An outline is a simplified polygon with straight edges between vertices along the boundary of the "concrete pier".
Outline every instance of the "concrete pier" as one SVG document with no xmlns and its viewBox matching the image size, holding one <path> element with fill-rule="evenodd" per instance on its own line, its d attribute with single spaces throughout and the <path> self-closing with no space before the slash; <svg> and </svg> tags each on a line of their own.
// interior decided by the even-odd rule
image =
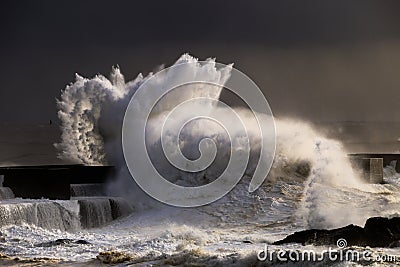
<svg viewBox="0 0 400 267">
<path fill-rule="evenodd" d="M 36 199 L 44 198 L 53 199 L 70 199 L 71 195 L 70 184 L 94 184 L 103 183 L 112 176 L 114 170 L 114 166 L 95 166 L 73 165 L 44 165 L 42 166 L 28 166 L 6 167 L 0 167 L 0 175 L 4 175 L 3 186 L 11 188 L 16 197 Z"/>
<path fill-rule="evenodd" d="M 399 164 L 396 164 L 396 172 L 400 172 L 400 154 L 396 154 L 382 153 L 383 154 L 373 153 L 370 154 L 366 153 L 362 153 L 358 154 L 349 154 L 350 159 L 353 164 L 353 166 L 363 171 L 365 180 L 371 183 L 383 183 L 383 167 L 389 165 L 393 161 L 397 161 Z"/>
<path fill-rule="evenodd" d="M 353 168 L 360 170 L 362 173 L 365 181 L 369 183 L 382 183 L 383 181 L 383 159 L 381 158 L 366 158 L 363 156 L 357 157 L 352 155 L 351 159 L 352 165 L 353 163 Z"/>
<path fill-rule="evenodd" d="M 392 153 L 353 153 L 347 155 L 351 158 L 367 158 L 365 159 L 374 158 L 382 158 L 383 160 L 383 167 L 390 165 L 391 161 L 395 161 L 399 162 L 399 164 L 396 165 L 396 171 L 400 174 L 400 154 Z"/>
</svg>

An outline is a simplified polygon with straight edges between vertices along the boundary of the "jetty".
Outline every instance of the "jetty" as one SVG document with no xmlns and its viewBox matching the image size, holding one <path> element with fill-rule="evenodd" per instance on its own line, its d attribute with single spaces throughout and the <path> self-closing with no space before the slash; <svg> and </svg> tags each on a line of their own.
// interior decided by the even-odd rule
<svg viewBox="0 0 400 267">
<path fill-rule="evenodd" d="M 11 188 L 16 197 L 35 199 L 39 199 L 43 198 L 52 199 L 67 200 L 71 198 L 71 185 L 82 184 L 103 184 L 112 177 L 115 170 L 114 166 L 87 166 L 78 164 L 76 165 L 50 165 L 28 166 L 0 167 L 0 176 L 3 176 L 3 182 L 2 186 Z"/>
<path fill-rule="evenodd" d="M 363 173 L 365 180 L 371 183 L 383 183 L 383 168 L 391 164 L 395 161 L 396 162 L 395 166 L 396 172 L 400 172 L 400 164 L 396 163 L 400 161 L 400 154 L 392 153 L 353 153 L 348 155 L 354 167 L 360 169 Z"/>
</svg>

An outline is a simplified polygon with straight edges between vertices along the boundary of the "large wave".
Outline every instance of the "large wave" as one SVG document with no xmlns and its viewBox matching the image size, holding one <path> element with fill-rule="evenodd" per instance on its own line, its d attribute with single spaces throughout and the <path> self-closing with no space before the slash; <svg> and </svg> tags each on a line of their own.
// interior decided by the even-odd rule
<svg viewBox="0 0 400 267">
<path fill-rule="evenodd" d="M 264 185 L 258 190 L 268 194 L 269 185 L 283 181 L 288 184 L 295 181 L 302 191 L 301 197 L 295 201 L 293 213 L 311 227 L 331 227 L 344 225 L 348 223 L 363 223 L 366 217 L 376 211 L 359 206 L 351 200 L 350 191 L 358 200 L 367 198 L 364 192 L 376 193 L 383 189 L 369 186 L 362 181 L 357 171 L 353 169 L 340 142 L 325 137 L 307 123 L 297 120 L 275 118 L 277 133 L 277 149 L 273 167 Z M 121 147 L 121 131 L 124 112 L 131 97 L 143 82 L 154 74 L 145 77 L 140 74 L 132 81 L 126 82 L 118 67 L 113 67 L 109 80 L 100 74 L 89 80 L 76 74 L 76 81 L 66 87 L 58 101 L 59 117 L 62 123 L 62 131 L 61 142 L 56 145 L 60 152 L 59 157 L 88 165 L 111 164 L 119 168 L 118 178 L 110 184 L 110 193 L 131 196 L 133 190 L 135 201 L 148 203 L 148 198 L 137 189 L 126 168 Z M 201 185 L 214 180 L 227 164 L 231 142 L 221 127 L 210 122 L 199 121 L 187 126 L 183 133 L 182 151 L 189 159 L 198 157 L 197 147 L 200 139 L 210 137 L 217 143 L 218 153 L 215 161 L 207 170 L 193 174 L 177 170 L 171 166 L 163 155 L 160 143 L 159 128 L 165 118 L 165 112 L 170 111 L 176 104 L 193 97 L 205 96 L 209 98 L 218 99 L 223 88 L 203 85 L 185 88 L 178 92 L 173 92 L 158 103 L 149 121 L 146 133 L 150 155 L 158 170 L 174 183 L 192 186 Z M 214 59 L 207 59 L 207 64 L 197 64 L 199 60 L 185 53 L 176 61 L 175 65 L 185 62 L 195 63 L 183 73 L 170 71 L 158 81 L 158 86 L 167 86 L 171 79 L 180 79 L 182 75 L 203 76 L 210 81 L 226 82 L 230 78 L 231 65 L 221 69 L 216 69 Z M 260 149 L 260 133 L 253 115 L 246 108 L 236 109 L 245 118 L 251 147 L 250 159 L 245 175 L 250 178 L 258 161 Z M 239 192 L 240 198 L 248 197 L 249 193 Z M 236 194 L 238 190 L 248 190 L 240 186 L 231 193 Z M 225 112 L 223 107 L 215 107 L 221 114 Z M 285 200 L 290 201 L 290 193 Z"/>
</svg>

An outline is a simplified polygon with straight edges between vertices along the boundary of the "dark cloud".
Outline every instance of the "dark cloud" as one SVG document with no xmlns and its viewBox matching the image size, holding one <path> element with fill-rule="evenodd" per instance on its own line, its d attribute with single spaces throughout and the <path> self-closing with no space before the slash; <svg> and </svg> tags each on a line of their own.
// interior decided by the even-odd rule
<svg viewBox="0 0 400 267">
<path fill-rule="evenodd" d="M 74 46 L 75 47 L 103 45 L 119 46 L 148 44 L 154 42 L 221 42 L 225 41 L 242 43 L 251 42 L 270 43 L 284 46 L 297 45 L 301 43 L 313 43 L 381 40 L 387 38 L 400 38 L 400 31 L 397 27 L 400 21 L 398 14 L 400 3 L 396 1 L 350 1 L 346 0 L 326 1 L 230 1 L 232 2 L 204 0 L 202 1 L 124 1 L 13 1 L 3 5 L 2 12 L 3 44 L 16 45 Z"/>
<path fill-rule="evenodd" d="M 119 64 L 128 78 L 133 78 L 138 72 L 150 70 L 159 64 L 172 62 L 184 51 L 201 58 L 212 56 L 225 63 L 233 62 L 259 84 L 270 99 L 274 112 L 278 114 L 303 117 L 313 120 L 375 119 L 387 118 L 396 112 L 399 82 L 400 28 L 400 1 L 234 1 L 202 1 L 124 1 L 3 1 L 0 16 L 1 41 L 0 46 L 1 67 L 0 71 L 0 120 L 27 123 L 45 122 L 56 117 L 55 99 L 66 85 L 73 80 L 75 71 L 89 77 L 98 73 L 107 74 L 112 65 Z"/>
</svg>

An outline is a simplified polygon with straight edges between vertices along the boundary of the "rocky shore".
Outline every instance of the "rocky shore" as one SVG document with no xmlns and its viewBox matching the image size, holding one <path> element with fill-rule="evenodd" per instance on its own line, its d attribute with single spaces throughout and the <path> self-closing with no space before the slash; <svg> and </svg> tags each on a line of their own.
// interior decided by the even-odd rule
<svg viewBox="0 0 400 267">
<path fill-rule="evenodd" d="M 368 219 L 363 227 L 357 226 L 352 224 L 344 227 L 329 230 L 321 229 L 313 229 L 296 232 L 279 241 L 274 242 L 273 245 L 278 245 L 290 243 L 300 243 L 304 245 L 339 245 L 337 240 L 345 240 L 347 246 L 391 247 L 400 247 L 400 217 L 387 218 L 381 217 L 373 217 Z"/>
</svg>

